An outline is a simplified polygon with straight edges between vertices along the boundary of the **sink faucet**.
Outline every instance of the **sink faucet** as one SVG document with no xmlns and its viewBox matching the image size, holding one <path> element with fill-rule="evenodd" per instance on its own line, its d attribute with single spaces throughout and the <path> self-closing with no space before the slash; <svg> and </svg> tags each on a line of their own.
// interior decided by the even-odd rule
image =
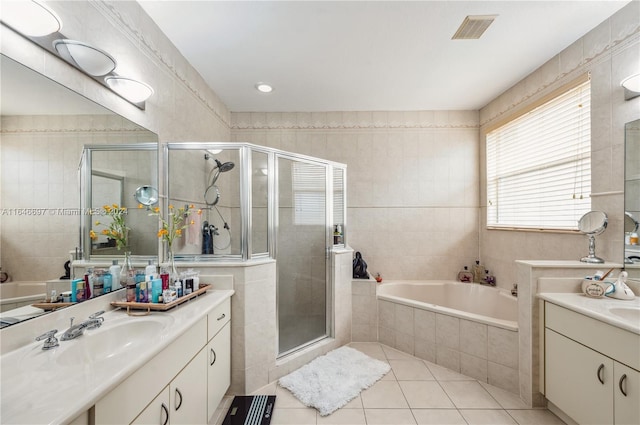
<svg viewBox="0 0 640 425">
<path fill-rule="evenodd" d="M 53 329 L 35 338 L 36 341 L 40 341 L 44 339 L 46 339 L 42 348 L 42 350 L 49 350 L 59 346 L 58 340 L 55 336 L 55 335 L 58 331 L 57 329 Z"/>
<path fill-rule="evenodd" d="M 66 341 L 75 339 L 82 335 L 86 329 L 93 329 L 97 328 L 101 326 L 104 319 L 103 317 L 98 317 L 105 313 L 103 311 L 99 311 L 89 316 L 87 320 L 77 325 L 73 325 L 74 317 L 70 317 L 70 327 L 65 331 L 61 337 L 61 341 Z"/>
</svg>

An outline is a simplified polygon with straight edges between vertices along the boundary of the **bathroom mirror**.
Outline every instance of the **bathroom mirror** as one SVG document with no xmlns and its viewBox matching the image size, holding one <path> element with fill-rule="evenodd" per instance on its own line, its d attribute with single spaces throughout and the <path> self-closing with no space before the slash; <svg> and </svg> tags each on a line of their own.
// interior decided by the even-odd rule
<svg viewBox="0 0 640 425">
<path fill-rule="evenodd" d="M 604 212 L 598 211 L 591 211 L 584 214 L 580 219 L 578 223 L 578 227 L 580 231 L 588 236 L 589 240 L 589 254 L 581 259 L 580 261 L 590 263 L 604 263 L 605 261 L 595 255 L 595 236 L 603 233 L 606 229 L 608 222 L 607 216 Z"/>
<path fill-rule="evenodd" d="M 157 143 L 137 143 L 135 144 L 85 145 L 81 164 L 81 193 L 80 206 L 82 211 L 89 205 L 94 215 L 84 214 L 81 224 L 82 242 L 81 246 L 84 259 L 89 260 L 103 259 L 107 257 L 124 257 L 124 251 L 130 251 L 132 256 L 157 258 L 157 221 L 151 218 L 146 208 L 139 208 L 139 205 L 151 205 L 158 202 L 157 185 Z M 129 229 L 127 246 L 118 251 L 116 241 L 101 233 L 111 224 L 111 217 L 103 214 L 105 205 L 122 207 L 126 208 L 125 222 Z M 105 180 L 112 182 L 105 188 Z M 120 188 L 115 188 L 115 182 L 119 182 Z M 90 237 L 90 231 L 94 232 L 95 238 Z"/>
<path fill-rule="evenodd" d="M 4 55 L 0 55 L 0 106 L 1 132 L 0 155 L 2 175 L 0 193 L 4 215 L 0 216 L 0 263 L 3 273 L 7 273 L 13 286 L 29 291 L 33 296 L 44 299 L 46 281 L 57 281 L 66 274 L 65 265 L 79 250 L 79 230 L 83 213 L 80 209 L 78 169 L 84 145 L 90 143 L 109 145 L 125 143 L 158 142 L 158 136 Z M 43 310 L 33 309 L 20 315 L 21 319 L 43 314 Z M 0 295 L 0 304 L 6 305 L 6 310 L 15 310 L 15 304 Z M 12 317 L 12 312 L 2 311 L 0 317 Z M 133 190 L 124 197 L 132 198 Z M 108 168 L 95 171 L 108 171 Z"/>
<path fill-rule="evenodd" d="M 638 222 L 640 218 L 640 119 L 625 124 L 625 189 L 624 250 L 624 256 L 625 268 L 629 272 L 629 276 L 636 279 L 640 279 L 640 244 L 634 234 L 637 235 L 638 229 Z"/>
</svg>

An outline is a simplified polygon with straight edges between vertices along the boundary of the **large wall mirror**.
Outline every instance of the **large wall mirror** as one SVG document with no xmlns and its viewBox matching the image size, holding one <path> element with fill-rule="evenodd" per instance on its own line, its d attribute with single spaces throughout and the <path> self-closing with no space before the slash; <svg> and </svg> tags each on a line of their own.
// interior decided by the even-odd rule
<svg viewBox="0 0 640 425">
<path fill-rule="evenodd" d="M 65 263 L 73 257 L 82 240 L 79 231 L 83 214 L 80 204 L 79 169 L 85 144 L 114 145 L 158 142 L 157 135 L 87 99 L 82 96 L 5 56 L 0 54 L 0 112 L 2 139 L 0 146 L 1 179 L 0 184 L 0 256 L 1 278 L 6 281 L 0 285 L 0 317 L 12 317 L 9 311 L 18 305 L 11 299 L 25 296 L 22 291 L 38 297 L 45 294 L 45 282 L 58 279 L 66 274 Z M 117 160 L 113 154 L 96 171 L 111 175 L 109 184 L 117 185 L 115 176 L 121 177 L 128 173 L 107 165 Z M 125 176 L 123 198 L 132 197 L 134 189 L 129 193 Z M 29 317 L 43 312 L 33 311 L 20 317 Z"/>
<path fill-rule="evenodd" d="M 625 248 L 624 252 L 625 260 L 625 267 L 633 277 L 640 278 L 640 243 L 638 240 L 638 234 L 640 230 L 640 123 L 640 119 L 625 124 L 625 206 L 624 229 Z"/>
</svg>

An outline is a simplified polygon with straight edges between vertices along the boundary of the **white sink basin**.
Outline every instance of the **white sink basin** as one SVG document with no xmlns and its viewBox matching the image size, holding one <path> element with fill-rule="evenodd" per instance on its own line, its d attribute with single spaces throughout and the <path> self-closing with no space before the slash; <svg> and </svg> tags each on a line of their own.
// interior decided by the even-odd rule
<svg viewBox="0 0 640 425">
<path fill-rule="evenodd" d="M 615 307 L 608 309 L 612 314 L 621 318 L 627 320 L 631 321 L 636 324 L 640 324 L 640 309 L 631 307 Z"/>
<path fill-rule="evenodd" d="M 72 366 L 81 364 L 94 363 L 112 360 L 133 350 L 151 343 L 166 325 L 158 320 L 148 320 L 136 318 L 130 321 L 111 326 L 105 326 L 92 331 L 85 331 L 84 335 L 74 340 L 61 342 L 65 346 L 56 358 L 56 362 L 62 366 Z"/>
<path fill-rule="evenodd" d="M 88 365 L 105 362 L 120 361 L 126 361 L 125 357 L 148 345 L 152 344 L 166 328 L 173 323 L 174 319 L 171 315 L 159 315 L 139 317 L 134 317 L 109 315 L 105 316 L 105 320 L 100 328 L 85 331 L 84 334 L 73 340 L 59 342 L 59 346 L 50 350 L 41 350 L 42 343 L 26 352 L 21 361 L 23 365 L 38 369 L 43 368 L 77 367 L 81 365 Z M 56 336 L 60 339 L 61 333 Z"/>
</svg>

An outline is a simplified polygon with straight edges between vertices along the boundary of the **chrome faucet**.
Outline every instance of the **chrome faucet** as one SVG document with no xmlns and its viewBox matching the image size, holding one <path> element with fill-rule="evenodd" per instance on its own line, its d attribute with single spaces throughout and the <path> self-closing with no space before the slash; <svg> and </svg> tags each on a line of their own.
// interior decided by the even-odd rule
<svg viewBox="0 0 640 425">
<path fill-rule="evenodd" d="M 61 337 L 61 341 L 66 341 L 75 339 L 82 335 L 86 329 L 94 329 L 100 327 L 104 321 L 104 317 L 98 317 L 105 313 L 104 311 L 99 311 L 89 316 L 87 320 L 77 325 L 73 325 L 74 317 L 70 317 L 70 327 L 65 331 Z"/>
<path fill-rule="evenodd" d="M 53 329 L 35 338 L 36 341 L 39 341 L 46 338 L 46 339 L 43 345 L 42 350 L 47 350 L 52 349 L 58 346 L 59 346 L 59 344 L 58 340 L 55 336 L 55 335 L 58 331 L 57 329 Z"/>
</svg>

